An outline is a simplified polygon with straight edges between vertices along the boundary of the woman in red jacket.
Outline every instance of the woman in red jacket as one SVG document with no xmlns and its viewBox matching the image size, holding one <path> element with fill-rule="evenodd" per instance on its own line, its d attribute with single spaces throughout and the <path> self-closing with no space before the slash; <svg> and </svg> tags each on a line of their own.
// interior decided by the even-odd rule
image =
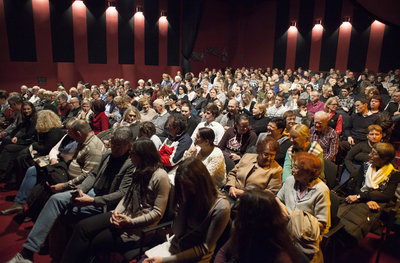
<svg viewBox="0 0 400 263">
<path fill-rule="evenodd" d="M 109 127 L 109 120 L 104 111 L 105 111 L 105 102 L 101 100 L 95 100 L 90 103 L 92 103 L 91 108 L 93 112 L 93 114 L 90 118 L 90 124 L 92 128 L 93 131 L 96 135 L 102 131 L 107 130 Z"/>
</svg>

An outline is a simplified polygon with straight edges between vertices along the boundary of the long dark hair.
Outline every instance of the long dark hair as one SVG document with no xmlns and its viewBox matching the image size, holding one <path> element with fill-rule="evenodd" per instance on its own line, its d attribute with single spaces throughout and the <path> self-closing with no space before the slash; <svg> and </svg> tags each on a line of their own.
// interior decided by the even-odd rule
<svg viewBox="0 0 400 263">
<path fill-rule="evenodd" d="M 240 197 L 237 214 L 234 222 L 234 226 L 232 234 L 232 254 L 236 260 L 235 262 L 251 262 L 268 261 L 277 259 L 282 252 L 286 253 L 294 263 L 298 261 L 296 256 L 297 252 L 295 248 L 289 232 L 287 229 L 287 222 L 283 217 L 279 206 L 273 193 L 268 191 L 263 191 L 259 189 L 256 189 L 247 191 Z"/>
<path fill-rule="evenodd" d="M 199 159 L 191 157 L 182 162 L 177 169 L 175 179 L 175 195 L 177 204 L 186 209 L 189 215 L 197 215 L 199 220 L 204 219 L 213 205 L 217 197 L 218 193 L 216 186 L 204 164 Z"/>
<path fill-rule="evenodd" d="M 124 207 L 126 207 L 128 211 L 132 211 L 134 212 L 139 209 L 138 205 L 140 205 L 140 200 L 146 196 L 150 180 L 154 172 L 158 169 L 162 167 L 160 156 L 154 144 L 150 139 L 146 138 L 139 138 L 138 140 L 134 141 L 131 150 L 131 154 L 135 154 L 140 160 L 139 164 L 137 164 L 135 172 L 133 173 L 133 177 L 131 185 L 129 189 L 126 194 L 126 197 L 124 201 Z"/>
<path fill-rule="evenodd" d="M 21 110 L 22 114 L 22 118 L 25 119 L 31 119 L 32 117 L 36 117 L 37 114 L 36 109 L 32 103 L 28 101 L 24 101 L 22 104 Z M 25 116 L 23 113 L 23 107 L 26 106 L 26 105 L 30 107 L 32 111 L 31 115 L 29 116 Z"/>
</svg>

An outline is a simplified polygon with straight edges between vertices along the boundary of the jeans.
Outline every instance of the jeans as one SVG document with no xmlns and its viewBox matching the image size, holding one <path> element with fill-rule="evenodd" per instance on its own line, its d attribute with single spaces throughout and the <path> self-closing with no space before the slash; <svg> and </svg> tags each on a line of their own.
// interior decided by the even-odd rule
<svg viewBox="0 0 400 263">
<path fill-rule="evenodd" d="M 30 192 L 35 185 L 37 181 L 37 170 L 35 166 L 30 166 L 32 167 L 29 167 L 22 182 L 18 192 L 15 198 L 14 197 L 14 201 L 19 203 L 21 204 L 25 204 L 28 196 Z"/>
<path fill-rule="evenodd" d="M 346 169 L 348 168 L 345 168 L 340 179 L 340 184 L 342 184 L 347 181 L 350 177 L 350 172 Z M 353 163 L 354 168 L 356 169 L 360 169 L 361 165 L 359 164 Z"/>
<path fill-rule="evenodd" d="M 52 195 L 43 208 L 38 217 L 31 231 L 28 236 L 26 241 L 23 246 L 27 249 L 34 252 L 39 252 L 41 246 L 45 241 L 47 236 L 53 225 L 59 216 L 68 212 L 68 209 L 73 207 L 70 204 L 70 199 L 72 190 Z M 79 209 L 74 208 L 72 211 L 76 213 L 91 215 L 98 214 L 102 212 L 101 208 L 93 206 L 87 206 Z M 87 194 L 92 197 L 96 196 L 92 188 Z"/>
</svg>

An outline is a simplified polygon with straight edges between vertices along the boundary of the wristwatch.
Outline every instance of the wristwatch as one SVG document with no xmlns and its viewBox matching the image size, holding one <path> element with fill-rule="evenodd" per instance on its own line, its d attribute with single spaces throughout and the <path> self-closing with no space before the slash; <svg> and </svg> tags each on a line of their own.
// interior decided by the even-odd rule
<svg viewBox="0 0 400 263">
<path fill-rule="evenodd" d="M 357 194 L 356 196 L 358 201 L 361 197 L 360 194 Z"/>
</svg>

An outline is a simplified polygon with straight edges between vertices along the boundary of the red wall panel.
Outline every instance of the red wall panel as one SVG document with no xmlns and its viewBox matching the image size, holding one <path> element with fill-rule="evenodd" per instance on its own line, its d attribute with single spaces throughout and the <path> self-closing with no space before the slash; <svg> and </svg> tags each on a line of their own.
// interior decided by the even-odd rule
<svg viewBox="0 0 400 263">
<path fill-rule="evenodd" d="M 378 21 L 374 21 L 371 25 L 370 37 L 369 42 L 366 63 L 365 67 L 372 71 L 373 72 L 377 72 L 379 68 L 380 58 L 384 34 L 385 28 L 385 24 L 382 23 Z"/>
</svg>

